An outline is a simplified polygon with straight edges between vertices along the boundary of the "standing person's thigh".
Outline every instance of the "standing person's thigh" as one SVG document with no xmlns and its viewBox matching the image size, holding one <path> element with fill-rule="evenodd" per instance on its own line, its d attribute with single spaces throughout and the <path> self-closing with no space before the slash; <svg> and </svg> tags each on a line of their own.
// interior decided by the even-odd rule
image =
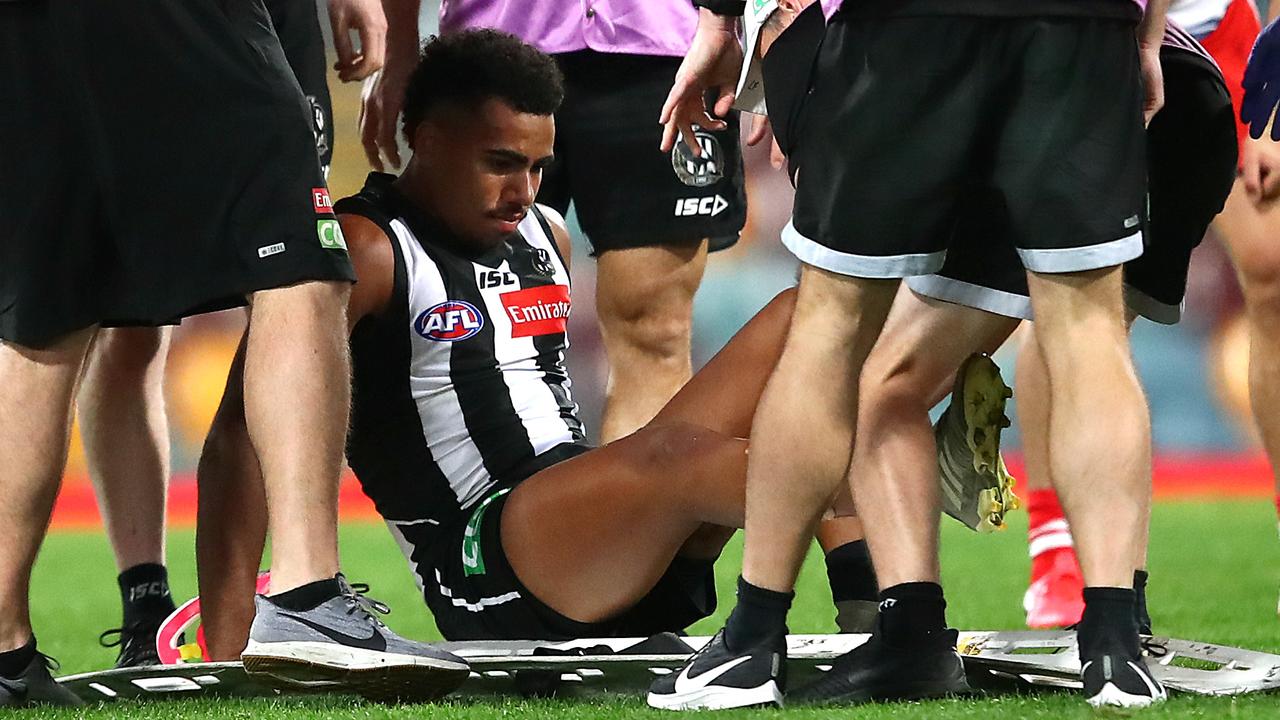
<svg viewBox="0 0 1280 720">
<path fill-rule="evenodd" d="M 353 275 L 316 155 L 311 108 L 289 66 L 261 0 L 227 3 L 208 0 L 151 5 L 145 12 L 122 13 L 115 3 L 94 0 L 76 5 L 84 20 L 111 34 L 118 49 L 104 53 L 80 52 L 94 113 L 94 131 L 111 139 L 104 152 L 104 199 L 110 226 L 123 238 L 119 248 L 129 287 L 111 287 L 106 303 L 110 321 L 146 324 L 242 304 L 252 292 L 312 280 L 351 281 Z"/>
</svg>

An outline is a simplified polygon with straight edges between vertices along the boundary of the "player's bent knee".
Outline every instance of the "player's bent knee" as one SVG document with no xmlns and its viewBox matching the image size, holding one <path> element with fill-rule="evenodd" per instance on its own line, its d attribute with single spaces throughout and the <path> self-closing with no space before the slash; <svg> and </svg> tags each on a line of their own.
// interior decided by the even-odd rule
<svg viewBox="0 0 1280 720">
<path fill-rule="evenodd" d="M 112 374 L 125 373 L 143 373 L 155 362 L 162 362 L 167 346 L 165 340 L 167 333 L 166 329 L 157 327 L 148 328 L 111 328 L 102 330 L 95 341 L 93 353 L 95 361 L 104 364 Z"/>
<path fill-rule="evenodd" d="M 687 471 L 691 462 L 714 453 L 729 451 L 745 453 L 745 443 L 700 426 L 685 422 L 673 422 L 648 426 L 631 435 L 633 449 L 637 454 L 636 462 L 645 469 L 645 474 L 662 479 L 662 485 L 667 486 L 691 475 Z"/>
</svg>

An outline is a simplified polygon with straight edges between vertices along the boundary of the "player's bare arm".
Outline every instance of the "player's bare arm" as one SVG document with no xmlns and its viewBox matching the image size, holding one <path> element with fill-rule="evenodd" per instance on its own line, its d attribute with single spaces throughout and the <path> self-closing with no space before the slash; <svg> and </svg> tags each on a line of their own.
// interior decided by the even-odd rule
<svg viewBox="0 0 1280 720">
<path fill-rule="evenodd" d="M 385 232 L 373 222 L 359 215 L 343 214 L 338 218 L 347 242 L 349 254 L 358 279 L 352 290 L 348 304 L 347 317 L 349 332 L 363 318 L 382 313 L 390 301 L 394 282 L 394 254 Z"/>
</svg>

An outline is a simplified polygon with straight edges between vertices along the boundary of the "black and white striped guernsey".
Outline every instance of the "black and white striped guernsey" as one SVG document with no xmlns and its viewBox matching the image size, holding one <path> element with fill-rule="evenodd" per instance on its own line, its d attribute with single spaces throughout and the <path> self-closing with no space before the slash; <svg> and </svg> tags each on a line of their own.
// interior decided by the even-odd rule
<svg viewBox="0 0 1280 720">
<path fill-rule="evenodd" d="M 392 301 L 381 315 L 363 318 L 352 331 L 353 407 L 347 458 L 366 492 L 400 538 L 409 533 L 420 539 L 454 520 L 496 487 L 515 483 L 572 453 L 586 443 L 564 364 L 570 306 L 569 276 L 542 211 L 533 207 L 510 239 L 480 256 L 470 256 L 446 229 L 415 207 L 392 187 L 393 176 L 373 173 L 360 193 L 337 203 L 336 213 L 362 215 L 380 226 L 390 240 L 396 257 Z"/>
</svg>

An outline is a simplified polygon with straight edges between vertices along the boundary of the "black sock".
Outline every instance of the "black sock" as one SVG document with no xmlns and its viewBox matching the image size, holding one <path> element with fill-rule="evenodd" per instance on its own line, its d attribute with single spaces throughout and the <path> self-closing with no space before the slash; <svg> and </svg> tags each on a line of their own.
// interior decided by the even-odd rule
<svg viewBox="0 0 1280 720">
<path fill-rule="evenodd" d="M 859 600 L 874 601 L 878 600 L 878 587 L 874 568 L 865 541 L 859 540 L 841 545 L 826 553 L 825 558 L 828 578 L 833 600 L 837 603 L 849 600 Z"/>
<path fill-rule="evenodd" d="M 1083 591 L 1085 606 L 1082 618 L 1077 631 L 1079 648 L 1082 659 L 1087 659 L 1104 654 L 1117 654 L 1129 657 L 1138 657 L 1140 653 L 1135 610 L 1135 591 L 1127 588 L 1105 587 L 1085 587 Z"/>
<path fill-rule="evenodd" d="M 764 641 L 779 633 L 786 634 L 786 618 L 795 592 L 779 592 L 757 587 L 739 576 L 737 594 L 737 604 L 726 622 L 724 638 L 727 646 L 732 650 L 744 649 Z"/>
<path fill-rule="evenodd" d="M 1152 621 L 1147 607 L 1146 596 L 1146 585 L 1150 575 L 1144 570 L 1136 570 L 1134 574 L 1135 616 L 1139 633 L 1143 635 L 1152 635 Z"/>
<path fill-rule="evenodd" d="M 286 610 L 301 611 L 310 610 L 341 593 L 341 586 L 339 580 L 335 577 L 312 582 L 282 593 L 267 597 L 275 605 Z"/>
<path fill-rule="evenodd" d="M 166 568 L 162 565 L 151 563 L 144 563 L 129 568 L 118 575 L 118 582 L 121 593 L 124 623 L 125 626 L 142 621 L 154 622 L 162 620 L 174 610 L 175 606 L 170 592 Z"/>
<path fill-rule="evenodd" d="M 0 652 L 0 676 L 12 679 L 17 678 L 30 664 L 36 656 L 36 641 L 34 636 L 23 646 L 13 650 Z"/>
<path fill-rule="evenodd" d="M 936 634 L 946 629 L 945 610 L 946 605 L 941 585 L 931 582 L 909 582 L 886 588 L 880 595 L 880 635 L 887 644 L 898 646 L 913 646 L 927 641 Z"/>
</svg>

